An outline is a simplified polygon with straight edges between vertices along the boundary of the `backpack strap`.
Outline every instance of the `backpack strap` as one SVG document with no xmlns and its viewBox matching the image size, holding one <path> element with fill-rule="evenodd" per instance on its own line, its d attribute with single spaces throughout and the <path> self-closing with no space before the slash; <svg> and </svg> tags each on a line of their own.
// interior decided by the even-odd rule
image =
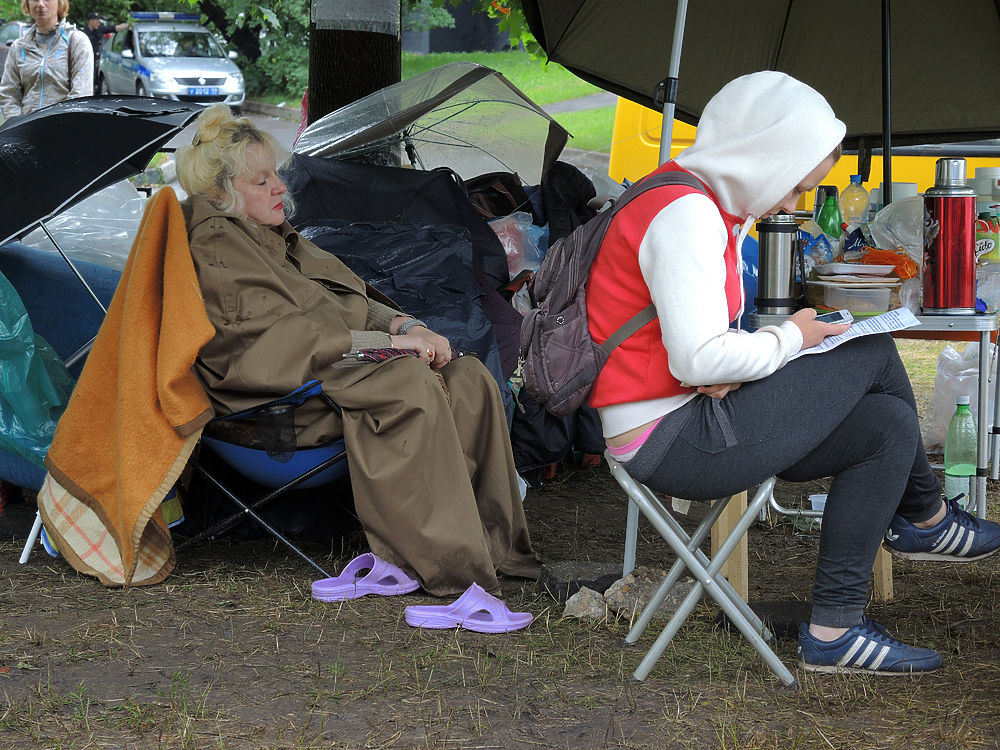
<svg viewBox="0 0 1000 750">
<path fill-rule="evenodd" d="M 635 198 L 647 191 L 660 187 L 671 185 L 685 185 L 703 192 L 703 184 L 698 179 L 686 172 L 674 171 L 669 171 L 652 175 L 635 184 L 622 193 L 611 208 L 612 216 Z M 625 340 L 637 332 L 644 326 L 656 318 L 655 306 L 651 304 L 633 316 L 620 327 L 600 346 L 608 356 Z"/>
<path fill-rule="evenodd" d="M 610 356 L 611 352 L 625 340 L 637 332 L 644 326 L 656 318 L 655 305 L 651 304 L 637 313 L 613 333 L 605 342 L 600 345 L 603 350 Z"/>
</svg>

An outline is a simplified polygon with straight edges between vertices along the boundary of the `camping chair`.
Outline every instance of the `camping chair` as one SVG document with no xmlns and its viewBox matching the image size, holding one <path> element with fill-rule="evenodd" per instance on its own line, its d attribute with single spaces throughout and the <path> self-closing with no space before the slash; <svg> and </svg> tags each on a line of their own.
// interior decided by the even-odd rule
<svg viewBox="0 0 1000 750">
<path fill-rule="evenodd" d="M 796 679 L 767 644 L 772 636 L 762 621 L 722 575 L 720 571 L 768 500 L 776 480 L 771 476 L 762 485 L 710 560 L 699 548 L 733 497 L 713 501 L 705 517 L 689 537 L 664 504 L 649 488 L 633 479 L 610 454 L 606 453 L 606 458 L 613 476 L 626 493 L 629 503 L 626 536 L 626 569 L 631 570 L 634 565 L 639 511 L 645 516 L 667 543 L 678 558 L 626 636 L 626 643 L 635 644 L 685 570 L 689 570 L 696 582 L 634 672 L 633 680 L 644 680 L 694 607 L 706 592 L 717 602 L 725 614 L 763 658 L 773 672 L 786 685 L 795 685 Z"/>
<path fill-rule="evenodd" d="M 312 380 L 283 397 L 233 414 L 213 419 L 206 427 L 200 443 L 241 475 L 272 490 L 255 500 L 247 501 L 213 474 L 198 457 L 191 459 L 187 465 L 197 471 L 240 510 L 177 545 L 177 551 L 204 539 L 212 540 L 248 516 L 326 578 L 333 576 L 262 517 L 256 511 L 292 490 L 320 486 L 347 475 L 346 450 L 343 439 L 325 445 L 296 449 L 293 412 L 310 398 L 319 398 L 328 406 L 339 413 L 340 409 L 322 390 L 321 380 Z M 261 448 L 244 447 L 221 437 L 213 428 L 225 423 L 245 423 L 255 429 Z"/>
</svg>

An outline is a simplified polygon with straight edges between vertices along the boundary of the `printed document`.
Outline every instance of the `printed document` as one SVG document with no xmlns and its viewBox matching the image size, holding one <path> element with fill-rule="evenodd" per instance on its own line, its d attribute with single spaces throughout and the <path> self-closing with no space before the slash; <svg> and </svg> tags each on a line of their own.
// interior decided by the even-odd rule
<svg viewBox="0 0 1000 750">
<path fill-rule="evenodd" d="M 826 337 L 821 343 L 813 347 L 801 350 L 790 358 L 791 360 L 803 355 L 820 353 L 832 350 L 841 344 L 857 337 L 900 330 L 920 325 L 919 321 L 908 308 L 899 308 L 885 313 L 858 321 L 853 322 L 846 332 L 838 335 Z"/>
</svg>

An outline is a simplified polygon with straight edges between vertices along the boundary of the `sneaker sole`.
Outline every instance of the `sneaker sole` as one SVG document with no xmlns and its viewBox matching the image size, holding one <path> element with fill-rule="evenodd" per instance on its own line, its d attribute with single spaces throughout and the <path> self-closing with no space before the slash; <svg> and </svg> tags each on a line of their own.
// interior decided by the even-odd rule
<svg viewBox="0 0 1000 750">
<path fill-rule="evenodd" d="M 831 674 L 846 674 L 851 673 L 890 677 L 902 677 L 919 675 L 937 671 L 941 667 L 936 667 L 929 669 L 924 669 L 905 671 L 872 670 L 855 667 L 846 667 L 834 665 L 814 665 L 800 661 L 799 663 L 805 671 L 811 672 Z"/>
<path fill-rule="evenodd" d="M 1000 547 L 976 556 L 954 556 L 923 552 L 909 552 L 898 550 L 886 544 L 881 545 L 892 555 L 899 558 L 917 561 L 936 561 L 941 562 L 964 563 L 974 562 L 980 560 L 996 555 L 1000 551 Z"/>
</svg>

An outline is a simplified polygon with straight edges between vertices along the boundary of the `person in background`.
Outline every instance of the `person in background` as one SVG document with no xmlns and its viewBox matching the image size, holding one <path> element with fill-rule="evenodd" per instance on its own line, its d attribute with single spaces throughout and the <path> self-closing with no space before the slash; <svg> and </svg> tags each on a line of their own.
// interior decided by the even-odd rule
<svg viewBox="0 0 1000 750">
<path fill-rule="evenodd" d="M 473 583 L 494 591 L 500 586 L 496 573 L 535 579 L 541 569 L 529 539 L 500 391 L 489 371 L 473 356 L 454 358 L 449 341 L 399 309 L 334 257 L 298 234 L 285 218 L 286 188 L 275 169 L 284 153 L 274 138 L 245 118 L 234 118 L 228 106 L 216 103 L 200 114 L 193 141 L 176 152 L 179 181 L 189 197 L 182 203 L 193 261 L 208 315 L 217 332 L 202 349 L 194 367 L 220 416 L 285 395 L 313 378 L 322 380 L 324 392 L 344 410 L 341 416 L 325 405 L 308 402 L 294 412 L 299 446 L 322 445 L 342 436 L 346 443 L 355 507 L 374 554 L 413 573 L 429 595 L 446 596 L 463 592 Z M 405 350 L 376 363 L 344 358 L 348 352 L 374 348 Z"/>
<path fill-rule="evenodd" d="M 893 340 L 887 334 L 859 337 L 825 353 L 794 358 L 796 354 L 849 327 L 817 321 L 815 309 L 799 310 L 782 323 L 750 333 L 729 327 L 744 312 L 740 245 L 757 218 L 795 210 L 800 195 L 817 187 L 838 159 L 845 127 L 818 91 L 782 73 L 763 71 L 738 78 L 722 88 L 705 106 L 693 145 L 658 170 L 686 171 L 704 187 L 666 186 L 649 191 L 627 205 L 611 223 L 587 282 L 588 319 L 594 343 L 601 343 L 637 312 L 653 303 L 657 317 L 613 351 L 591 394 L 591 405 L 598 407 L 609 451 L 634 478 L 658 492 L 698 501 L 733 495 L 774 475 L 793 482 L 833 477 L 824 512 L 809 622 L 799 626 L 799 657 L 806 671 L 890 674 L 932 671 L 943 663 L 939 652 L 902 643 L 864 615 L 873 563 L 882 540 L 892 553 L 913 559 L 969 563 L 1000 551 L 1000 525 L 965 513 L 953 499 L 945 499 L 924 451 L 913 392 Z"/>
<path fill-rule="evenodd" d="M 21 7 L 23 13 L 31 17 L 35 23 L 11 45 L 0 81 L 0 109 L 5 119 L 29 113 L 55 102 L 92 95 L 94 60 L 92 46 L 84 33 L 65 20 L 69 7 L 69 0 L 22 0 Z"/>
<path fill-rule="evenodd" d="M 86 28 L 83 30 L 89 39 L 93 49 L 94 61 L 94 90 L 97 91 L 98 83 L 98 66 L 100 49 L 103 44 L 105 35 L 119 31 L 128 27 L 128 23 L 122 23 L 114 25 L 106 24 L 102 24 L 99 14 L 95 12 L 91 12 L 88 16 L 88 22 Z"/>
</svg>

